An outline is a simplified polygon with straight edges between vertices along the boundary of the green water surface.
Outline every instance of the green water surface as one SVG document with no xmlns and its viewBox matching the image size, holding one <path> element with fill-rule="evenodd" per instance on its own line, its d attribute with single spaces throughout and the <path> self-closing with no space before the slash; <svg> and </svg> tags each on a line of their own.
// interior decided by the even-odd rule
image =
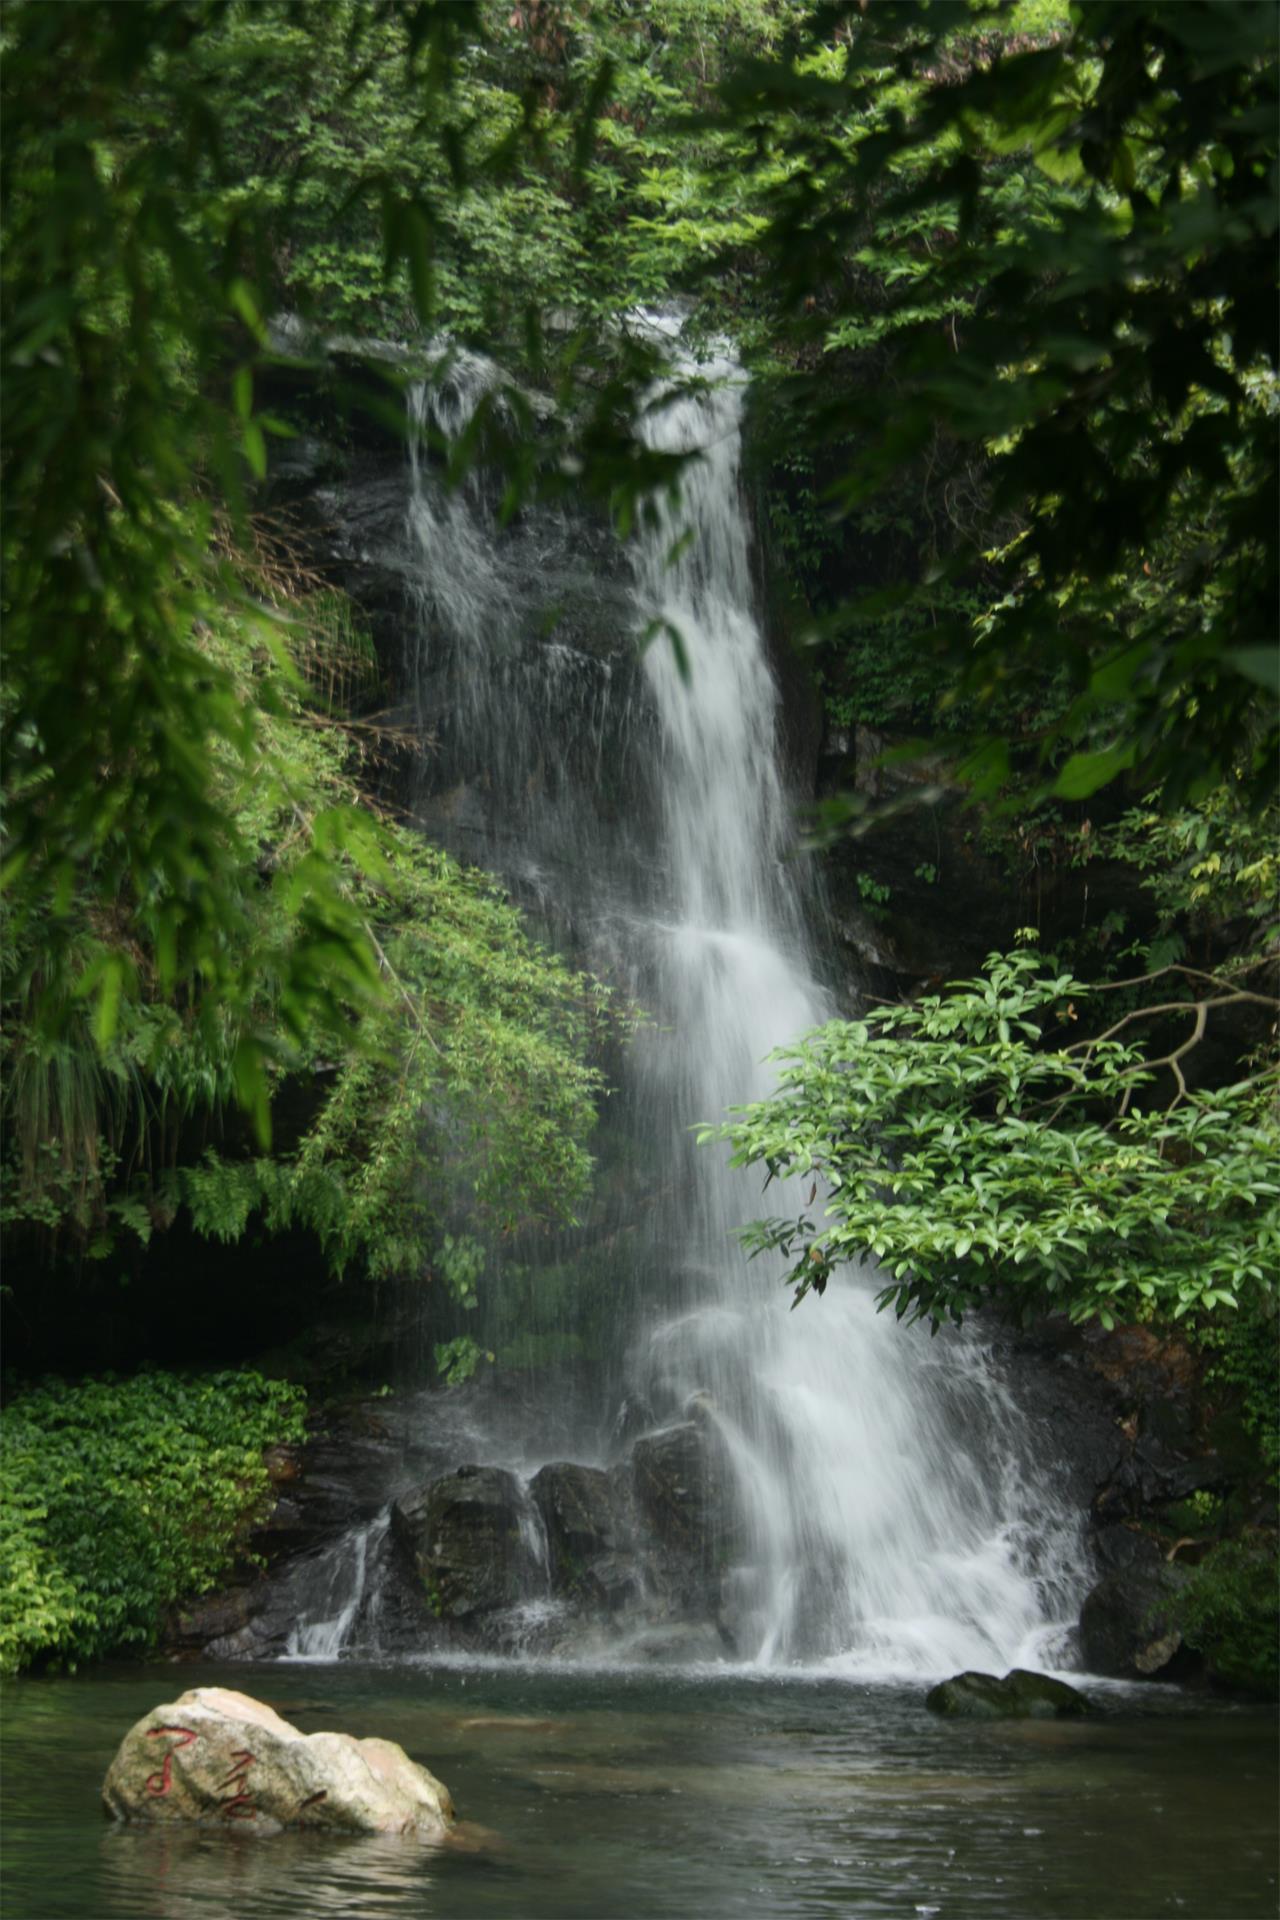
<svg viewBox="0 0 1280 1920">
<path fill-rule="evenodd" d="M 1276 1736 L 1269 1710 L 1223 1706 L 1164 1688 L 1099 1693 L 1100 1714 L 1090 1722 L 947 1723 L 923 1710 L 923 1688 L 855 1685 L 840 1681 L 526 1669 L 279 1665 L 122 1668 L 11 1683 L 4 1718 L 3 1920 L 256 1920 L 256 1916 L 431 1916 L 435 1920 L 678 1920 L 838 1915 L 949 1920 L 1117 1920 L 1176 1914 L 1187 1920 L 1242 1920 L 1277 1913 Z M 231 1686 L 265 1699 L 306 1732 L 327 1728 L 394 1738 L 448 1783 L 463 1821 L 456 1844 L 436 1851 L 397 1841 L 115 1827 L 101 1816 L 99 1783 L 122 1732 L 148 1709 L 199 1683 Z"/>
</svg>

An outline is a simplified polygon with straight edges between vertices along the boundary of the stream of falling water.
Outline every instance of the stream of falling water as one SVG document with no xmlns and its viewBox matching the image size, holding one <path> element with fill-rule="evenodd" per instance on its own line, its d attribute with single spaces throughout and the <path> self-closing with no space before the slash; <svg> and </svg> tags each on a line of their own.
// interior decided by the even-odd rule
<svg viewBox="0 0 1280 1920">
<path fill-rule="evenodd" d="M 758 1179 L 731 1169 L 724 1150 L 701 1152 L 682 1231 L 698 1249 L 698 1297 L 654 1334 L 655 1359 L 713 1410 L 734 1461 L 748 1543 L 742 1558 L 739 1637 L 762 1663 L 817 1657 L 896 1671 L 1050 1658 L 1058 1622 L 1070 1616 L 1071 1526 L 1021 1452 L 1016 1414 L 979 1343 L 954 1336 L 933 1343 L 874 1311 L 874 1281 L 851 1275 L 793 1313 L 768 1263 L 744 1261 L 734 1231 L 759 1208 Z M 743 377 L 727 357 L 701 369 L 710 387 L 645 415 L 650 442 L 670 451 L 702 450 L 686 474 L 679 508 L 667 508 L 645 542 L 639 582 L 644 605 L 684 634 L 692 669 L 686 685 L 670 648 L 651 646 L 645 659 L 662 726 L 664 836 L 675 910 L 664 953 L 664 1004 L 675 1010 L 667 1089 L 673 1128 L 768 1091 L 766 1053 L 824 1019 L 830 1010 L 807 965 L 804 908 L 787 854 L 793 828 L 779 774 L 778 697 L 757 619 L 738 473 Z M 696 536 L 673 563 L 668 557 L 685 525 Z M 1057 1561 L 1061 1587 L 1044 1571 Z"/>
<path fill-rule="evenodd" d="M 478 481 L 446 495 L 423 452 L 423 429 L 456 435 L 495 378 L 490 364 L 459 355 L 444 382 L 415 389 L 410 535 L 420 558 L 420 684 L 429 685 L 430 649 L 443 636 L 454 663 L 449 696 L 457 729 L 483 739 L 488 772 L 458 783 L 449 818 L 479 837 L 459 849 L 500 867 L 573 921 L 580 948 L 627 979 L 657 1019 L 633 1048 L 621 1097 L 646 1154 L 655 1198 L 644 1227 L 652 1299 L 616 1329 L 642 1403 L 676 1418 L 692 1400 L 716 1424 L 731 1459 L 739 1518 L 725 1589 L 736 1647 L 757 1664 L 820 1663 L 866 1675 L 1062 1663 L 1083 1580 L 1077 1525 L 1027 1451 L 1018 1413 L 980 1338 L 951 1331 L 935 1340 L 874 1311 L 875 1275 L 846 1274 L 795 1313 L 768 1262 L 747 1262 L 734 1232 L 759 1209 L 759 1179 L 729 1168 L 727 1151 L 693 1149 L 689 1129 L 769 1090 L 768 1054 L 832 1012 L 811 953 L 812 902 L 806 896 L 781 769 L 779 696 L 755 609 L 749 530 L 739 480 L 744 375 L 728 353 L 699 366 L 700 381 L 654 393 L 641 429 L 655 448 L 700 454 L 687 468 L 679 502 L 663 507 L 622 586 L 601 584 L 636 632 L 664 620 L 684 637 L 689 677 L 663 638 L 645 648 L 643 674 L 620 686 L 616 667 L 587 651 L 510 642 L 530 572 L 552 564 L 533 533 L 502 547 Z M 629 782 L 629 803 L 605 802 L 604 773 Z M 673 341 L 677 373 L 693 370 Z"/>
</svg>

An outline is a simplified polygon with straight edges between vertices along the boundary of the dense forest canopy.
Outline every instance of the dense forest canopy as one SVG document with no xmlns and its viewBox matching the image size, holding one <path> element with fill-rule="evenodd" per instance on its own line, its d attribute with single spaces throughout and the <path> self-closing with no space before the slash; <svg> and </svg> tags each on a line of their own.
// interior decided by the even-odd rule
<svg viewBox="0 0 1280 1920">
<path fill-rule="evenodd" d="M 327 1266 L 378 1280 L 430 1274 L 465 1308 L 480 1270 L 450 1211 L 463 1188 L 483 1229 L 572 1218 L 591 1181 L 590 1140 L 605 1048 L 629 1015 L 530 934 L 497 889 L 411 832 L 381 771 L 386 677 L 354 607 L 261 517 L 262 487 L 297 426 L 271 399 L 282 369 L 331 381 L 334 341 L 360 362 L 359 404 L 401 432 L 404 379 L 478 345 L 509 372 L 457 444 L 435 446 L 455 478 L 479 458 L 501 470 L 505 512 L 572 495 L 632 532 L 681 473 L 636 430 L 662 364 L 661 339 L 628 319 L 644 304 L 681 303 L 688 342 L 730 334 L 752 374 L 751 455 L 763 529 L 831 729 L 873 726 L 910 782 L 886 808 L 850 785 L 826 795 L 814 841 L 880 829 L 892 806 L 968 794 L 992 834 L 1041 834 L 1074 861 L 1127 860 L 1150 897 L 1131 934 L 1052 957 L 998 959 L 986 980 L 810 1038 L 788 1062 L 779 1101 L 725 1128 L 741 1157 L 834 1183 L 834 1222 L 764 1225 L 761 1244 L 801 1248 L 797 1288 L 820 1291 L 840 1258 L 883 1257 L 899 1306 L 938 1316 L 982 1300 L 1101 1314 L 1249 1315 L 1251 1406 L 1264 1398 L 1274 1342 L 1276 981 L 1276 16 L 1267 0 L 1109 0 L 802 5 L 799 0 L 333 1 L 13 0 L 3 25 L 4 400 L 4 1216 L 26 1290 L 115 1276 L 177 1220 L 220 1244 L 301 1230 Z M 1015 1134 L 1026 1177 L 1004 1212 L 997 1183 Z M 442 1359 L 464 1372 L 479 1352 L 463 1338 Z M 365 352 L 376 336 L 403 343 L 408 361 Z"/>
</svg>

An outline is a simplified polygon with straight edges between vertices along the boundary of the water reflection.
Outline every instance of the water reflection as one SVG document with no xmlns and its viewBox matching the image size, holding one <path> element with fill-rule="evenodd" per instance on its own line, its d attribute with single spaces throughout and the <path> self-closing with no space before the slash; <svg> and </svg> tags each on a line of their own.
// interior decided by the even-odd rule
<svg viewBox="0 0 1280 1920">
<path fill-rule="evenodd" d="M 104 1827 L 100 1847 L 103 1912 L 134 1915 L 140 1920 L 247 1920 L 247 1916 L 299 1915 L 430 1915 L 447 1911 L 438 1904 L 432 1855 L 386 1837 L 317 1843 L 316 1836 L 284 1834 L 261 1838 L 196 1830 Z"/>
</svg>

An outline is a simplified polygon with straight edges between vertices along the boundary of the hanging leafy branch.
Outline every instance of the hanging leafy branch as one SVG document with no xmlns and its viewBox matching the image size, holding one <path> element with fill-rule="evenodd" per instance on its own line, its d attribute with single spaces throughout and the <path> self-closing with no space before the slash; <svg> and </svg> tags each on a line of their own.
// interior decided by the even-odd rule
<svg viewBox="0 0 1280 1920">
<path fill-rule="evenodd" d="M 1121 1319 L 1235 1306 L 1245 1295 L 1270 1293 L 1280 1266 L 1280 1142 L 1274 1066 L 1235 1085 L 1208 1091 L 1180 1086 L 1171 1104 L 1157 1097 L 1157 1064 L 1118 1035 L 1130 1017 L 1093 1039 L 1064 1043 L 1064 1031 L 1096 1007 L 1094 990 L 1027 951 L 990 958 L 982 974 L 908 1007 L 877 1008 L 858 1021 L 836 1021 L 777 1054 L 778 1090 L 698 1137 L 730 1144 L 735 1166 L 763 1165 L 772 1179 L 807 1182 L 820 1211 L 756 1222 L 743 1237 L 754 1253 L 782 1252 L 797 1304 L 810 1290 L 821 1294 L 837 1265 L 879 1263 L 881 1305 L 937 1323 L 986 1304 L 1023 1319 L 1054 1308 L 1110 1326 Z M 1194 1016 L 1244 999 L 1280 1015 L 1280 999 L 1227 986 Z"/>
<path fill-rule="evenodd" d="M 7 1228 L 36 1230 L 44 1253 L 102 1258 L 118 1247 L 145 1245 L 183 1210 L 201 1235 L 233 1243 L 256 1214 L 268 1232 L 310 1229 L 333 1270 L 419 1276 L 430 1270 L 440 1222 L 462 1194 L 499 1232 L 519 1220 L 569 1219 L 587 1184 L 599 1076 L 588 1060 L 609 1016 L 606 992 L 527 937 L 518 912 L 487 877 L 466 871 L 370 802 L 355 779 L 371 750 L 369 733 L 332 712 L 334 685 L 368 654 L 327 590 L 275 556 L 240 556 L 240 569 L 270 593 L 276 612 L 221 613 L 197 644 L 256 717 L 257 757 L 249 780 L 230 751 L 214 757 L 209 795 L 245 854 L 224 939 L 254 983 L 244 1014 L 262 1038 L 268 1096 L 289 1076 L 307 1120 L 273 1155 L 249 1152 L 234 1119 L 239 1018 L 201 997 L 176 997 L 156 960 L 164 924 L 162 904 L 150 896 L 109 912 L 89 879 L 70 893 L 57 961 L 65 1017 L 54 1026 L 41 1016 L 52 968 L 48 949 L 26 922 L 5 913 L 3 1082 Z M 302 1020 L 292 995 L 291 940 L 320 868 L 377 965 L 379 999 L 365 1010 L 358 1044 Z M 131 980 L 109 1037 L 94 1031 L 86 986 L 119 954 Z M 192 1150 L 193 1119 L 209 1144 Z"/>
</svg>

